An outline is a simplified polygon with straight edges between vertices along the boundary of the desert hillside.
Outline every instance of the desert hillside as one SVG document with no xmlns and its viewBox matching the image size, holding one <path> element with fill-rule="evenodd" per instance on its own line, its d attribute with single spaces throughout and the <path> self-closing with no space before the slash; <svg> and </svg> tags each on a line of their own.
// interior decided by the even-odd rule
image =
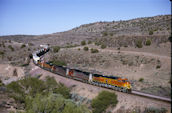
<svg viewBox="0 0 172 113">
<path fill-rule="evenodd" d="M 51 34 L 39 35 L 24 35 L 2 36 L 0 38 L 0 60 L 2 64 L 11 64 L 17 66 L 26 66 L 26 73 L 28 69 L 27 67 L 30 61 L 29 58 L 32 52 L 38 49 L 40 44 L 50 44 L 51 50 L 47 56 L 46 54 L 46 60 L 51 60 L 60 61 L 64 64 L 70 67 L 73 67 L 89 71 L 99 72 L 103 74 L 125 77 L 129 79 L 133 84 L 133 88 L 145 91 L 146 87 L 151 85 L 148 92 L 159 94 L 166 96 L 170 96 L 170 73 L 171 59 L 170 55 L 171 51 L 170 41 L 171 23 L 171 15 L 161 15 L 159 16 L 138 18 L 130 20 L 121 21 L 103 22 L 99 22 L 82 25 L 65 32 L 59 32 Z M 53 50 L 55 49 L 59 49 L 59 52 Z M 157 89 L 154 91 L 150 88 Z"/>
</svg>

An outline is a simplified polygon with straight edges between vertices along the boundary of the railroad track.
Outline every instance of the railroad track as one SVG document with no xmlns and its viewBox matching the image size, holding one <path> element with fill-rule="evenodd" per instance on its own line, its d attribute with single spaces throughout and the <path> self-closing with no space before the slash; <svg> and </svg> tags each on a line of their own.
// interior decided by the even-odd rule
<svg viewBox="0 0 172 113">
<path fill-rule="evenodd" d="M 146 93 L 141 92 L 136 90 L 132 90 L 131 93 L 132 94 L 145 97 L 151 98 L 163 101 L 170 102 L 171 104 L 171 99 L 169 98 L 158 96 Z"/>
<path fill-rule="evenodd" d="M 131 93 L 127 93 L 130 94 L 140 96 L 147 97 L 148 98 L 155 99 L 167 102 L 170 102 L 171 104 L 171 98 L 168 98 L 154 95 L 142 92 L 136 90 L 132 90 Z M 43 69 L 52 73 L 55 73 L 50 70 L 46 70 L 48 69 L 43 68 L 40 66 L 36 64 L 34 63 L 36 62 L 32 62 L 37 66 L 38 66 Z M 67 77 L 62 75 L 59 75 L 67 78 L 69 78 L 67 75 Z M 102 86 L 105 88 L 110 89 L 110 88 L 104 86 Z M 89 84 L 91 83 L 85 82 L 83 82 Z M 98 85 L 97 85 L 95 86 L 102 87 Z M 56 73 L 54 74 L 58 74 L 58 75 L 60 74 Z M 90 85 L 94 85 L 96 84 L 92 84 Z M 75 79 L 74 79 L 72 80 L 77 80 Z M 71 77 L 70 79 L 72 79 Z M 79 81 L 78 79 L 77 81 Z M 111 90 L 113 90 L 112 88 Z"/>
<path fill-rule="evenodd" d="M 169 98 L 158 96 L 146 93 L 138 91 L 139 90 L 132 90 L 131 93 L 127 93 L 130 94 L 139 96 L 146 97 L 152 99 L 154 99 L 167 102 L 170 103 L 171 103 L 171 99 Z M 80 82 L 82 81 L 79 81 L 80 80 L 70 78 L 70 77 L 65 76 L 55 73 L 50 70 L 48 70 L 44 68 L 40 67 L 42 66 L 36 65 L 34 62 L 35 65 L 43 69 L 44 70 L 48 71 L 55 74 L 59 76 L 59 75 L 66 78 L 70 79 L 75 80 Z M 115 91 L 117 91 L 106 87 L 102 87 L 108 89 Z M 93 86 L 101 87 L 103 86 L 99 86 L 94 84 L 95 85 Z M 89 83 L 85 82 L 83 82 L 81 83 L 85 83 L 89 84 Z M 92 84 L 90 84 L 90 85 L 94 85 Z"/>
</svg>

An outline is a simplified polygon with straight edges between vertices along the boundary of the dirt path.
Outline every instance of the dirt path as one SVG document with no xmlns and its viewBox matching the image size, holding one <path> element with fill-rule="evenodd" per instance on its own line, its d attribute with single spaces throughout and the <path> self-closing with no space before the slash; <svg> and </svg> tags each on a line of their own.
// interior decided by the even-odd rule
<svg viewBox="0 0 172 113">
<path fill-rule="evenodd" d="M 125 109 L 131 109 L 139 106 L 142 109 L 140 110 L 144 110 L 145 107 L 165 108 L 169 110 L 169 113 L 171 112 L 171 107 L 170 103 L 168 103 L 152 99 L 144 98 L 146 97 L 141 97 L 129 94 L 124 93 L 111 90 L 104 88 L 99 87 L 87 84 L 74 80 L 63 77 L 50 72 L 42 69 L 36 66 L 32 63 L 31 62 L 32 70 L 30 72 L 32 76 L 34 76 L 38 74 L 42 74 L 41 79 L 45 79 L 46 76 L 50 76 L 55 78 L 57 82 L 60 82 L 64 84 L 69 87 L 74 86 L 76 87 L 72 88 L 72 92 L 76 93 L 81 96 L 84 97 L 91 99 L 95 98 L 98 94 L 100 91 L 105 90 L 111 91 L 116 93 L 118 97 L 118 101 L 119 101 L 117 105 L 113 110 L 113 113 L 114 113 L 122 107 L 125 107 Z"/>
<path fill-rule="evenodd" d="M 167 56 L 160 55 L 146 52 L 143 52 L 131 51 L 117 50 L 107 48 L 105 49 L 101 49 L 97 48 L 99 51 L 104 52 L 116 53 L 121 52 L 119 53 L 129 54 L 140 55 L 147 56 L 151 57 L 160 58 L 171 60 L 171 57 Z M 82 48 L 84 47 L 81 46 L 73 48 L 74 49 Z"/>
</svg>

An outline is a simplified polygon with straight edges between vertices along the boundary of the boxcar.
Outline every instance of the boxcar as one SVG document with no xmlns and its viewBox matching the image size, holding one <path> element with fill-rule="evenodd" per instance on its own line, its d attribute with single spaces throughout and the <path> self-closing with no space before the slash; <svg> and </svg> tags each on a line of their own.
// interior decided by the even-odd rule
<svg viewBox="0 0 172 113">
<path fill-rule="evenodd" d="M 75 79 L 77 79 L 82 81 L 86 81 L 84 82 L 88 81 L 89 77 L 89 73 L 88 72 L 84 72 L 79 70 L 73 69 L 69 69 L 69 74 L 67 75 Z"/>
</svg>

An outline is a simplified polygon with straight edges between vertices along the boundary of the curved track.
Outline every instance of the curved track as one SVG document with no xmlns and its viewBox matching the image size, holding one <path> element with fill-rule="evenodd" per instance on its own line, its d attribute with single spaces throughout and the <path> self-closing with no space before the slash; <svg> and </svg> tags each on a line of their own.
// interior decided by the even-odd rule
<svg viewBox="0 0 172 113">
<path fill-rule="evenodd" d="M 138 95 L 136 96 L 141 96 L 145 97 L 159 100 L 169 102 L 171 103 L 171 98 L 168 98 L 154 95 L 146 93 L 141 92 L 136 90 L 132 90 L 131 93 L 128 94 Z M 45 69 L 41 67 L 38 65 L 37 66 L 38 66 L 43 69 L 45 70 Z M 51 70 L 46 70 L 48 71 L 50 71 L 51 73 Z M 35 62 L 33 62 L 35 65 L 36 65 Z M 99 87 L 101 87 L 100 85 Z M 105 88 L 107 88 L 106 86 Z M 113 90 L 112 88 L 111 90 Z M 54 72 L 52 72 L 52 73 L 53 73 Z M 56 73 L 55 72 L 55 74 L 56 74 Z M 66 77 L 66 76 L 65 75 L 65 77 Z M 87 82 L 87 84 L 88 84 L 88 83 Z M 92 85 L 93 85 L 93 84 L 92 83 Z M 109 89 L 109 88 L 108 87 L 108 89 Z"/>
<path fill-rule="evenodd" d="M 132 94 L 146 97 L 160 100 L 164 101 L 171 102 L 171 99 L 169 98 L 158 96 L 154 95 L 141 92 L 140 91 L 132 90 L 131 94 L 132 92 Z"/>
</svg>

